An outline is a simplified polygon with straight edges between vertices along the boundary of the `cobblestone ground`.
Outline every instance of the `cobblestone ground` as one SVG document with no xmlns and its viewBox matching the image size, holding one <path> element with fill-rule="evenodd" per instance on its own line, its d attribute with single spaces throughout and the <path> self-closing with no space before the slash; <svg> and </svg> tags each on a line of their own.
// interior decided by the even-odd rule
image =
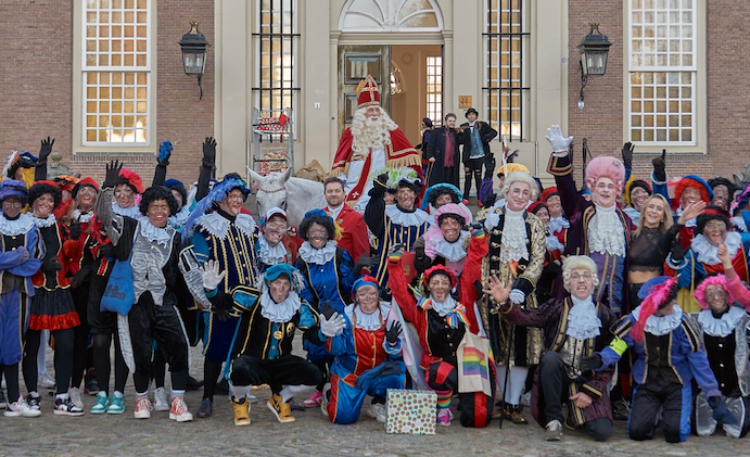
<svg viewBox="0 0 750 457">
<path fill-rule="evenodd" d="M 42 405 L 43 415 L 38 418 L 8 418 L 0 416 L 0 456 L 191 456 L 347 456 L 532 456 L 539 457 L 588 456 L 639 457 L 656 456 L 750 456 L 750 439 L 732 440 L 721 434 L 703 438 L 691 436 L 687 442 L 677 445 L 666 444 L 660 434 L 651 442 L 633 442 L 625 435 L 625 422 L 616 422 L 614 436 L 607 443 L 594 443 L 583 433 L 566 430 L 562 443 L 548 443 L 543 440 L 544 431 L 533 422 L 525 427 L 506 422 L 500 431 L 495 420 L 486 429 L 465 429 L 456 421 L 449 427 L 440 427 L 435 436 L 387 435 L 382 425 L 364 414 L 356 424 L 347 426 L 333 425 L 316 409 L 294 412 L 296 422 L 280 425 L 264 404 L 271 395 L 265 385 L 252 391 L 260 400 L 251 411 L 252 424 L 248 427 L 234 427 L 231 406 L 225 396 L 215 396 L 214 417 L 179 424 L 169 420 L 167 412 L 154 412 L 149 420 L 133 419 L 134 394 L 131 381 L 126 390 L 126 413 L 121 416 L 95 416 L 87 413 L 83 418 L 72 418 L 52 415 L 52 396 L 45 395 Z M 202 380 L 202 358 L 199 348 L 193 348 L 191 375 Z M 186 401 L 194 413 L 200 404 L 202 392 L 187 392 Z M 85 395 L 86 411 L 94 404 L 94 397 Z"/>
</svg>

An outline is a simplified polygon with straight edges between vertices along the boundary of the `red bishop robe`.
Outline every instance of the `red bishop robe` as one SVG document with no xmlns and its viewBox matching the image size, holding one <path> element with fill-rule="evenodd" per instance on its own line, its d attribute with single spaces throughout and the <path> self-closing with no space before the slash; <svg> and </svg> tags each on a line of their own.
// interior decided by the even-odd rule
<svg viewBox="0 0 750 457">
<path fill-rule="evenodd" d="M 400 129 L 400 127 L 390 132 L 391 144 L 385 146 L 386 162 L 386 167 L 393 168 L 408 166 L 413 168 L 422 178 L 421 157 L 418 151 L 414 148 Z M 338 176 L 342 174 L 347 174 L 354 152 L 352 149 L 353 137 L 349 126 L 343 133 L 334 160 L 330 176 Z M 368 155 L 359 180 L 346 197 L 346 204 L 353 208 L 363 193 L 371 170 L 371 154 Z"/>
</svg>

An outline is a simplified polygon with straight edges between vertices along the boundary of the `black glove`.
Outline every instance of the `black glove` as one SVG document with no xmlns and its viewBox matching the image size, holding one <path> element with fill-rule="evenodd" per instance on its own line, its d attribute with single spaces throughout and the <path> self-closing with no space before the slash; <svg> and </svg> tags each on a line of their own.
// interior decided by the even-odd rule
<svg viewBox="0 0 750 457">
<path fill-rule="evenodd" d="M 117 184 L 119 180 L 119 174 L 124 164 L 119 162 L 118 160 L 115 160 L 104 166 L 106 167 L 105 179 L 102 185 L 102 188 L 114 188 Z"/>
<path fill-rule="evenodd" d="M 117 257 L 116 256 L 116 250 L 115 248 L 112 244 L 108 243 L 109 244 L 102 244 L 99 251 L 102 256 L 113 258 Z"/>
<path fill-rule="evenodd" d="M 387 188 L 387 182 L 389 177 L 388 173 L 384 173 L 378 176 L 377 176 L 375 180 L 375 184 L 379 184 L 382 188 Z"/>
<path fill-rule="evenodd" d="M 580 363 L 580 367 L 583 372 L 593 371 L 599 368 L 603 365 L 602 359 L 600 354 L 596 353 L 590 357 L 586 357 L 582 358 Z"/>
<path fill-rule="evenodd" d="M 51 154 L 52 150 L 55 140 L 49 137 L 45 140 L 41 140 L 41 146 L 39 151 L 39 155 L 37 163 L 37 166 L 46 164 L 48 156 Z"/>
<path fill-rule="evenodd" d="M 493 193 L 487 195 L 485 198 L 482 202 L 484 208 L 488 208 L 493 207 L 497 199 L 497 194 L 493 192 Z"/>
<path fill-rule="evenodd" d="M 335 311 L 330 301 L 324 301 L 320 306 L 320 314 L 324 315 L 327 320 L 330 320 L 333 315 Z"/>
<path fill-rule="evenodd" d="M 87 280 L 90 270 L 86 268 L 87 269 L 82 269 L 77 272 L 71 279 L 70 284 L 72 288 L 77 288 Z"/>
<path fill-rule="evenodd" d="M 399 337 L 402 332 L 402 328 L 400 323 L 394 321 L 389 329 L 386 330 L 386 338 L 389 344 L 394 345 L 397 341 Z"/>
<path fill-rule="evenodd" d="M 217 143 L 215 139 L 211 137 L 206 137 L 203 146 L 203 166 L 214 168 L 216 157 L 216 149 Z"/>
<path fill-rule="evenodd" d="M 677 239 L 672 242 L 671 251 L 672 261 L 679 262 L 683 260 L 685 255 L 685 251 L 681 243 L 680 239 Z"/>
<path fill-rule="evenodd" d="M 80 223 L 78 222 L 74 222 L 70 224 L 69 233 L 69 239 L 74 240 L 78 240 L 82 232 L 82 227 Z"/>
<path fill-rule="evenodd" d="M 662 182 L 666 180 L 666 173 L 665 168 L 666 164 L 665 160 L 666 154 L 666 149 L 663 149 L 661 157 L 654 158 L 652 161 L 654 171 L 654 175 L 657 180 Z"/>
<path fill-rule="evenodd" d="M 625 169 L 632 169 L 632 162 L 634 149 L 635 145 L 630 142 L 626 142 L 622 148 L 622 158 Z"/>
<path fill-rule="evenodd" d="M 726 405 L 725 401 L 719 396 L 713 396 L 708 399 L 709 406 L 713 409 L 712 418 L 718 422 L 728 425 L 738 424 L 738 420 L 729 410 Z"/>
<path fill-rule="evenodd" d="M 370 257 L 371 256 L 362 255 L 357 261 L 354 266 L 353 273 L 355 277 L 360 277 L 362 274 L 362 269 L 366 267 L 370 268 L 376 263 L 378 259 L 374 256 Z"/>
<path fill-rule="evenodd" d="M 45 273 L 54 273 L 62 270 L 62 265 L 56 256 L 50 256 L 45 259 L 40 268 L 41 271 Z"/>
</svg>

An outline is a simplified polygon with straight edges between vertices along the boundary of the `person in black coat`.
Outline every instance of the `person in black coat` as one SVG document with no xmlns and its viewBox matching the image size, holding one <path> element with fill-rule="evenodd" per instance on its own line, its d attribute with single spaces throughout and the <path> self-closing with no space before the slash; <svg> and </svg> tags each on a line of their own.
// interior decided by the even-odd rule
<svg viewBox="0 0 750 457">
<path fill-rule="evenodd" d="M 471 188 L 471 178 L 473 173 L 478 193 L 481 185 L 482 176 L 481 172 L 483 164 L 485 167 L 485 179 L 492 178 L 495 168 L 495 163 L 494 156 L 490 149 L 489 142 L 497 136 L 497 131 L 491 128 L 489 124 L 477 120 L 478 116 L 478 112 L 473 108 L 469 108 L 466 113 L 466 117 L 468 122 L 461 125 L 462 139 L 461 143 L 463 144 L 462 161 L 464 163 L 465 179 L 465 186 L 464 195 L 467 199 Z"/>
<path fill-rule="evenodd" d="M 428 187 L 442 183 L 448 183 L 458 187 L 459 185 L 459 144 L 462 140 L 463 135 L 455 129 L 456 119 L 455 113 L 448 113 L 445 117 L 445 125 L 436 129 L 432 130 L 427 147 L 426 156 L 428 160 L 427 170 L 425 174 L 425 179 L 428 183 Z"/>
</svg>

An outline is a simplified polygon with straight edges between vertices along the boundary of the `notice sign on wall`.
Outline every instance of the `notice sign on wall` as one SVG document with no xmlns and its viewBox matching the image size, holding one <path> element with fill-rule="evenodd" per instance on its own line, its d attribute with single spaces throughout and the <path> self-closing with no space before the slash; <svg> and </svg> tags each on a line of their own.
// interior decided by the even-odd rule
<svg viewBox="0 0 750 457">
<path fill-rule="evenodd" d="M 465 95 L 461 95 L 458 97 L 459 103 L 459 109 L 464 110 L 468 110 L 471 106 L 472 108 L 472 96 Z"/>
</svg>

